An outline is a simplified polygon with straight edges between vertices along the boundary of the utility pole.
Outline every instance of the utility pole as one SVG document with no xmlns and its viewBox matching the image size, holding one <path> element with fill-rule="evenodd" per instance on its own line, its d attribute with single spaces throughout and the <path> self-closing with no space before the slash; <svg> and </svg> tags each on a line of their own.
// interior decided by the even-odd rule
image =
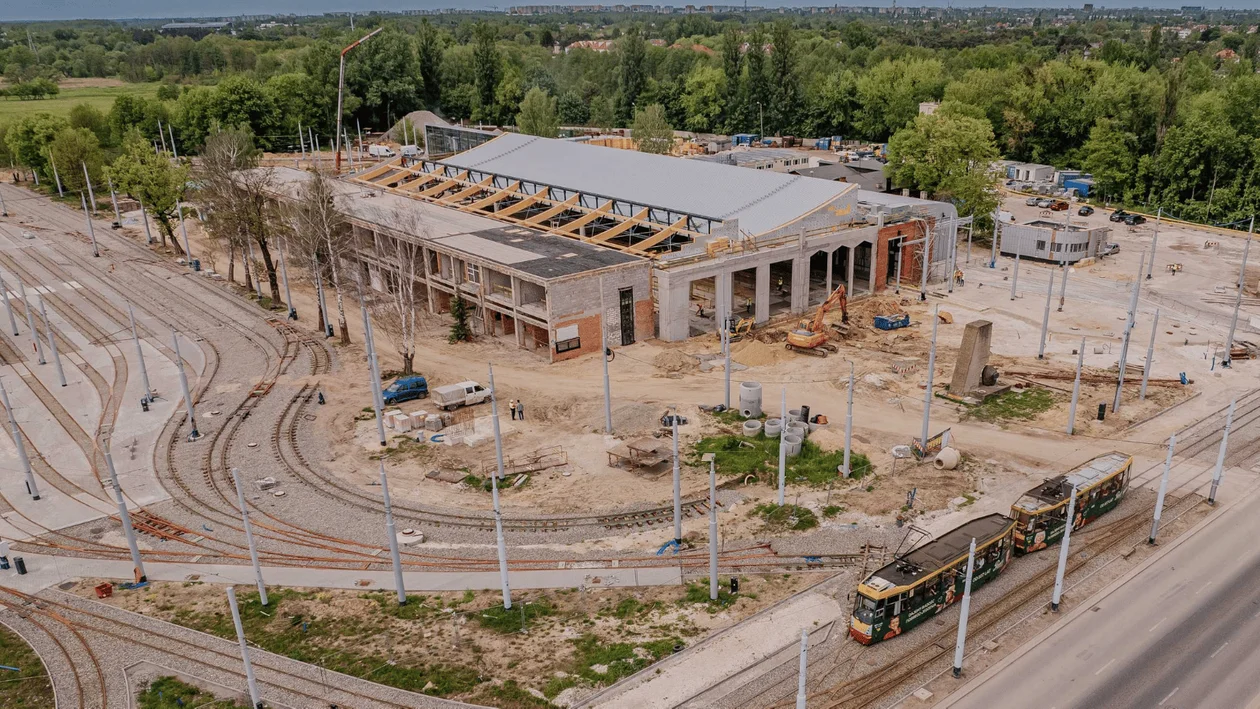
<svg viewBox="0 0 1260 709">
<path fill-rule="evenodd" d="M 183 208 L 181 202 L 177 201 L 176 204 L 186 257 L 187 264 L 191 269 L 193 266 L 193 259 L 183 213 Z"/>
<path fill-rule="evenodd" d="M 492 417 L 496 451 L 496 472 L 492 479 L 492 495 L 496 534 L 497 549 L 504 609 L 510 610 L 512 606 L 506 551 L 498 487 L 499 479 L 504 476 L 504 469 L 501 434 L 499 424 L 499 416 L 497 410 L 497 393 L 495 385 L 492 365 L 489 365 L 489 381 L 492 410 Z"/>
<path fill-rule="evenodd" d="M 1010 300 L 1013 301 L 1016 299 L 1017 284 L 1019 272 L 1020 258 L 1020 253 L 1017 251 L 1015 255 L 1015 259 L 1012 277 L 1011 280 L 1011 291 Z"/>
<path fill-rule="evenodd" d="M 1050 308 L 1053 295 L 1054 274 L 1051 270 L 1048 275 L 1048 284 L 1039 343 L 1039 347 L 1037 359 L 1044 360 L 1045 351 L 1050 313 Z"/>
<path fill-rule="evenodd" d="M 904 238 L 899 238 L 898 248 L 896 256 L 895 279 L 895 291 L 898 295 L 900 292 L 902 267 L 902 260 L 904 244 Z"/>
<path fill-rule="evenodd" d="M 1230 328 L 1226 342 L 1222 366 L 1232 367 L 1232 347 L 1239 315 L 1242 297 L 1244 290 L 1245 270 L 1251 243 L 1251 236 L 1254 231 L 1255 216 L 1251 220 L 1248 237 L 1245 248 L 1239 279 L 1235 305 Z"/>
<path fill-rule="evenodd" d="M 1081 377 L 1085 347 L 1085 338 L 1082 336 L 1080 347 L 1078 350 L 1078 360 L 1074 382 L 1067 429 L 1067 435 L 1073 435 L 1076 412 L 1080 393 Z"/>
<path fill-rule="evenodd" d="M 1157 219 L 1154 228 L 1151 251 L 1151 258 L 1147 268 L 1146 280 L 1150 280 L 1152 276 L 1153 267 L 1157 245 L 1160 225 L 1162 217 L 1162 205 L 1157 212 Z"/>
<path fill-rule="evenodd" d="M 146 403 L 151 402 L 153 398 L 150 384 L 145 363 L 144 354 L 138 335 L 132 306 L 128 304 L 129 321 L 137 353 L 142 382 L 145 391 L 142 401 Z"/>
<path fill-rule="evenodd" d="M 850 359 L 850 372 L 847 402 L 846 424 L 845 431 L 845 442 L 843 462 L 843 474 L 846 479 L 852 476 L 851 464 L 851 450 L 853 419 L 853 405 L 855 382 L 855 370 L 854 363 Z"/>
<path fill-rule="evenodd" d="M 996 266 L 996 260 L 998 248 L 999 234 L 1000 210 L 995 210 L 993 217 L 994 224 L 991 248 L 991 255 L 989 267 L 993 270 Z"/>
<path fill-rule="evenodd" d="M 82 192 L 81 193 L 81 202 L 85 213 L 85 217 L 87 224 L 89 236 L 93 251 L 93 256 L 99 258 L 100 254 L 94 234 L 94 228 L 92 222 L 91 215 L 88 211 L 86 201 Z"/>
<path fill-rule="evenodd" d="M 1254 232 L 1255 216 L 1253 215 L 1250 220 L 1250 224 L 1248 232 L 1248 238 L 1245 244 L 1244 252 L 1237 286 L 1240 290 L 1243 288 L 1245 277 L 1245 270 L 1248 259 L 1251 242 L 1251 237 Z"/>
<path fill-rule="evenodd" d="M 341 164 L 341 153 L 342 115 L 343 98 L 346 54 L 383 30 L 384 24 L 363 37 L 347 46 L 340 52 L 339 61 L 339 73 L 337 103 L 337 112 L 336 129 L 334 135 L 335 167 L 335 173 L 339 175 Z"/>
<path fill-rule="evenodd" d="M 370 381 L 378 433 L 378 439 L 381 447 L 386 447 L 387 443 L 383 420 L 383 397 L 378 394 L 379 382 L 373 363 L 375 356 L 372 339 L 370 335 L 370 319 L 361 296 L 361 309 L 364 327 Z"/>
<path fill-rule="evenodd" d="M 234 587 L 229 586 L 226 592 L 229 600 L 229 604 L 239 645 L 240 645 L 246 676 L 248 690 L 252 707 L 259 709 L 263 707 L 258 691 L 247 644 L 240 616 Z"/>
<path fill-rule="evenodd" d="M 59 177 L 59 173 L 50 149 L 47 152 L 50 164 L 53 170 L 55 183 L 59 196 L 64 198 L 64 192 L 62 184 Z"/>
<path fill-rule="evenodd" d="M 976 545 L 974 537 L 970 544 L 960 616 L 952 672 L 956 678 L 961 676 L 968 620 L 970 608 L 970 599 L 975 560 Z"/>
<path fill-rule="evenodd" d="M 1143 376 L 1140 391 L 1140 400 L 1145 400 L 1149 377 L 1152 367 L 1154 349 L 1159 320 L 1160 311 L 1157 309 L 1154 316 L 1151 335 L 1143 371 Z"/>
<path fill-rule="evenodd" d="M 178 341 L 178 335 L 173 328 L 171 331 L 179 377 L 189 423 L 191 430 L 187 440 L 193 441 L 201 436 L 198 430 L 192 398 L 190 394 L 182 357 L 180 353 Z"/>
<path fill-rule="evenodd" d="M 1071 490 L 1064 532 L 1060 545 L 1060 551 L 1052 596 L 1051 608 L 1052 612 L 1058 612 L 1062 594 L 1066 569 L 1069 553 L 1070 536 L 1074 525 L 1074 519 L 1077 496 L 1077 489 L 1075 484 Z"/>
<path fill-rule="evenodd" d="M 704 454 L 710 465 L 709 526 L 710 599 L 716 601 L 719 595 L 718 586 L 718 531 L 716 501 L 716 482 L 715 463 L 716 455 L 712 453 Z"/>
<path fill-rule="evenodd" d="M 728 312 L 723 314 L 720 337 L 725 358 L 724 367 L 725 391 L 725 408 L 729 411 L 731 407 L 731 338 L 730 328 L 732 319 Z M 729 311 L 729 307 L 725 307 L 723 311 Z"/>
<path fill-rule="evenodd" d="M 165 141 L 165 136 L 160 119 L 157 123 L 157 131 L 159 135 L 159 139 L 161 144 L 161 152 L 167 152 L 166 139 Z"/>
<path fill-rule="evenodd" d="M 145 230 L 146 238 L 146 244 L 151 245 L 154 241 L 151 233 L 150 226 L 146 211 L 142 201 L 137 199 L 140 207 L 141 215 L 141 219 Z"/>
<path fill-rule="evenodd" d="M 21 431 L 15 419 L 12 406 L 2 380 L 0 380 L 0 396 L 8 417 L 16 449 L 23 468 L 27 490 L 35 501 L 40 500 L 40 495 L 23 439 Z"/>
<path fill-rule="evenodd" d="M 169 122 L 167 125 L 167 131 L 169 135 L 170 139 L 170 144 L 173 156 L 175 160 L 178 160 L 178 153 L 176 147 L 175 139 L 173 133 L 173 127 Z"/>
<path fill-rule="evenodd" d="M 302 127 L 299 120 L 297 127 L 300 148 L 302 159 L 306 159 L 306 149 L 305 138 Z"/>
<path fill-rule="evenodd" d="M 949 251 L 950 255 L 949 264 L 949 271 L 947 281 L 947 293 L 953 293 L 955 283 L 957 255 L 957 219 L 950 220 L 949 231 Z"/>
<path fill-rule="evenodd" d="M 6 206 L 3 198 L 3 194 L 0 194 L 0 217 L 8 217 L 7 206 Z"/>
<path fill-rule="evenodd" d="M 61 364 L 55 338 L 55 334 L 47 315 L 45 303 L 45 299 L 43 297 L 39 298 L 41 317 L 44 323 L 50 351 L 52 355 L 61 387 L 67 386 L 67 382 L 65 378 L 64 371 Z"/>
<path fill-rule="evenodd" d="M 115 213 L 116 222 L 120 228 L 122 225 L 121 216 L 116 197 L 116 193 L 112 184 L 112 178 L 107 178 L 107 184 L 109 188 L 112 207 Z"/>
<path fill-rule="evenodd" d="M 931 261 L 931 236 L 934 230 L 928 227 L 927 222 L 923 220 L 924 228 L 923 246 L 921 250 L 922 262 L 919 299 L 923 303 L 927 298 L 926 292 Z"/>
<path fill-rule="evenodd" d="M 285 298 L 288 311 L 288 318 L 295 321 L 298 319 L 296 310 L 293 304 L 289 283 L 287 276 L 287 261 L 285 253 L 285 239 L 282 237 L 278 239 L 278 243 L 281 271 L 281 276 L 285 292 Z"/>
<path fill-rule="evenodd" d="M 1057 311 L 1062 312 L 1064 308 L 1067 283 L 1068 280 L 1069 266 L 1066 260 L 1062 264 L 1063 272 Z"/>
<path fill-rule="evenodd" d="M 10 300 L 8 289 L 3 280 L 2 274 L 0 276 L 0 295 L 2 295 L 5 308 L 9 323 L 14 336 L 18 336 L 18 329 Z"/>
<path fill-rule="evenodd" d="M 1147 543 L 1153 546 L 1156 542 L 1157 534 L 1164 503 L 1171 465 L 1176 443 L 1176 433 L 1170 435 L 1166 461 L 1162 475 L 1155 508 L 1151 532 Z"/>
<path fill-rule="evenodd" d="M 934 307 L 933 316 L 932 338 L 930 346 L 925 393 L 924 410 L 921 429 L 921 443 L 923 447 L 923 453 L 925 457 L 929 435 L 931 405 L 933 397 L 933 383 L 936 354 L 936 345 L 939 320 L 939 304 Z"/>
<path fill-rule="evenodd" d="M 93 189 L 88 171 L 85 162 L 81 162 L 82 167 L 88 192 L 89 202 L 91 206 L 91 211 L 92 215 L 97 215 L 97 207 Z"/>
<path fill-rule="evenodd" d="M 612 435 L 613 431 L 611 408 L 611 396 L 609 370 L 609 359 L 611 355 L 611 348 L 608 347 L 607 334 L 605 329 L 601 327 L 603 335 L 603 350 L 601 354 L 602 358 L 603 374 L 605 414 L 605 430 L 607 435 Z"/>
<path fill-rule="evenodd" d="M 801 635 L 798 680 L 798 688 L 796 698 L 796 709 L 806 709 L 807 697 L 806 689 L 807 671 L 808 635 L 808 630 L 802 628 Z"/>
<path fill-rule="evenodd" d="M 1118 381 L 1114 397 L 1112 409 L 1113 413 L 1118 412 L 1121 405 L 1121 397 L 1126 371 L 1127 355 L 1130 339 L 1135 323 L 1139 301 L 1141 281 L 1141 275 L 1145 262 L 1146 254 L 1144 250 L 1139 264 L 1138 275 L 1134 283 L 1129 306 L 1129 311 L 1124 334 L 1119 362 L 1119 370 Z"/>
<path fill-rule="evenodd" d="M 24 284 L 19 278 L 19 293 L 22 299 L 24 308 L 26 313 L 28 327 L 32 342 L 33 349 L 37 357 L 38 362 L 41 366 L 46 363 L 42 343 L 39 338 L 37 329 L 35 323 L 33 311 L 26 293 Z"/>
<path fill-rule="evenodd" d="M 324 326 L 324 330 L 323 335 L 327 338 L 333 336 L 333 327 L 330 320 L 324 291 L 322 286 L 322 282 L 317 255 L 313 254 L 312 258 L 314 278 L 317 289 L 317 298 Z M 360 275 L 359 280 L 360 300 L 362 305 L 363 301 L 363 289 Z"/>
<path fill-rule="evenodd" d="M 231 474 L 236 490 L 245 533 L 247 540 L 251 560 L 256 576 L 256 582 L 262 606 L 268 606 L 268 598 L 256 547 L 252 532 L 252 526 L 242 486 L 239 477 L 239 469 L 231 468 Z"/>
<path fill-rule="evenodd" d="M 682 539 L 681 498 L 681 486 L 679 445 L 678 412 L 676 405 L 672 409 L 671 423 L 672 427 L 673 461 L 673 500 L 674 522 L 674 543 L 680 547 Z"/>
<path fill-rule="evenodd" d="M 140 583 L 145 583 L 147 578 L 130 515 L 122 493 L 119 481 L 109 447 L 105 446 L 103 454 L 114 490 L 120 519 L 129 548 L 134 567 L 135 582 Z"/>
<path fill-rule="evenodd" d="M 319 156 L 312 128 L 308 125 L 307 129 L 308 135 L 308 143 L 310 149 L 312 160 L 315 166 L 318 167 L 319 163 Z"/>
<path fill-rule="evenodd" d="M 1208 503 L 1214 506 L 1216 502 L 1216 494 L 1223 472 L 1223 467 L 1226 455 L 1230 430 L 1232 425 L 1232 421 L 1236 405 L 1236 396 L 1230 404 L 1225 425 L 1222 434 L 1222 440 L 1218 451 L 1218 455 L 1212 478 L 1212 482 L 1208 499 Z"/>
<path fill-rule="evenodd" d="M 783 388 L 782 393 L 781 406 L 778 472 L 777 503 L 779 507 L 783 507 L 785 500 L 785 479 L 786 457 L 786 445 L 785 441 L 787 426 L 788 426 L 786 404 L 786 388 Z"/>
<path fill-rule="evenodd" d="M 387 478 L 383 458 L 380 462 L 380 482 L 382 490 L 385 513 L 387 536 L 394 574 L 398 602 L 400 606 L 405 605 L 407 602 L 395 523 L 391 506 Z"/>
</svg>

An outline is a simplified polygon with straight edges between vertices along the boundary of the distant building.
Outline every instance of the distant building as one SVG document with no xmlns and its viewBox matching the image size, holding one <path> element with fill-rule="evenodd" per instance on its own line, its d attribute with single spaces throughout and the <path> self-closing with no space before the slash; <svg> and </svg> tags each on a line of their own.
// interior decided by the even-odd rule
<svg viewBox="0 0 1260 709">
<path fill-rule="evenodd" d="M 1096 258 L 1100 244 L 1105 243 L 1110 232 L 1108 227 L 1090 228 L 1046 220 L 1036 220 L 1023 224 L 999 222 L 999 250 L 1004 255 L 1060 263 L 1074 263 L 1086 258 Z"/>
<path fill-rule="evenodd" d="M 919 113 L 922 115 L 933 115 L 940 106 L 940 102 L 921 102 L 919 105 Z"/>
<path fill-rule="evenodd" d="M 1049 165 L 1026 163 L 1014 163 L 1007 166 L 1007 178 L 1024 182 L 1039 182 L 1052 180 L 1055 173 L 1054 167 Z"/>
<path fill-rule="evenodd" d="M 792 169 L 789 173 L 814 178 L 856 184 L 862 189 L 877 192 L 887 192 L 889 181 L 884 172 L 884 165 L 876 160 L 855 162 L 822 164 L 815 167 Z"/>
<path fill-rule="evenodd" d="M 215 21 L 217 22 L 173 22 L 162 25 L 160 30 L 163 34 L 189 36 L 195 38 L 200 38 L 220 31 L 230 27 L 230 22 Z"/>
</svg>

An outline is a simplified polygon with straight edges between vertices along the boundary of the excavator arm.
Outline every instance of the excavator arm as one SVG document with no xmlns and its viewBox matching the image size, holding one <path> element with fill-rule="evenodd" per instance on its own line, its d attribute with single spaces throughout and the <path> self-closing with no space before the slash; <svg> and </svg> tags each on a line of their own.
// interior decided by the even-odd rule
<svg viewBox="0 0 1260 709">
<path fill-rule="evenodd" d="M 817 309 L 810 331 L 816 333 L 823 331 L 824 321 L 824 317 L 829 310 L 837 305 L 840 307 L 842 314 L 842 322 L 847 324 L 849 319 L 847 309 L 847 291 L 845 285 L 841 283 Z"/>
</svg>

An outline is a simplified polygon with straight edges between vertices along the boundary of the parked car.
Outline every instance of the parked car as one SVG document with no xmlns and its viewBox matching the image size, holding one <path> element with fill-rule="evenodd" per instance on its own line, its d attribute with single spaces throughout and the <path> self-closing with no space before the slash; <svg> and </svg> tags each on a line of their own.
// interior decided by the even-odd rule
<svg viewBox="0 0 1260 709">
<path fill-rule="evenodd" d="M 1028 197 L 1025 202 L 1026 206 L 1036 206 L 1038 203 L 1038 198 L 1034 196 L 1035 197 Z"/>
<path fill-rule="evenodd" d="M 466 381 L 455 384 L 435 388 L 432 393 L 434 401 L 444 410 L 453 410 L 461 406 L 469 406 L 481 403 L 489 399 L 490 391 L 473 381 Z"/>
<path fill-rule="evenodd" d="M 1119 222 L 1123 221 L 1128 214 L 1125 210 L 1117 209 L 1108 217 L 1111 222 Z"/>
<path fill-rule="evenodd" d="M 382 391 L 384 403 L 388 405 L 398 404 L 404 401 L 427 398 L 429 394 L 427 380 L 421 375 L 402 377 L 397 379 Z"/>
<path fill-rule="evenodd" d="M 411 158 L 420 158 L 421 152 L 417 145 L 403 145 L 400 149 L 403 156 Z"/>
<path fill-rule="evenodd" d="M 369 146 L 368 151 L 369 155 L 373 157 L 386 158 L 395 157 L 396 154 L 393 149 L 386 145 L 374 144 Z"/>
<path fill-rule="evenodd" d="M 1060 200 L 1056 200 L 1051 204 L 1049 208 L 1053 211 L 1065 211 L 1069 208 L 1069 204 L 1067 202 Z"/>
<path fill-rule="evenodd" d="M 1053 200 L 1043 198 L 1037 201 L 1036 206 L 1043 209 L 1048 208 L 1054 203 Z"/>
<path fill-rule="evenodd" d="M 1082 205 L 1078 211 L 1078 216 L 1088 216 L 1092 215 L 1095 211 L 1093 207 L 1089 205 Z"/>
<path fill-rule="evenodd" d="M 1141 224 L 1146 222 L 1146 218 L 1144 216 L 1136 214 L 1126 214 L 1123 218 L 1123 222 L 1127 225 L 1132 226 Z"/>
<path fill-rule="evenodd" d="M 1116 243 L 1104 243 L 1099 248 L 1099 255 L 1104 256 L 1113 255 L 1120 252 L 1120 245 Z"/>
</svg>

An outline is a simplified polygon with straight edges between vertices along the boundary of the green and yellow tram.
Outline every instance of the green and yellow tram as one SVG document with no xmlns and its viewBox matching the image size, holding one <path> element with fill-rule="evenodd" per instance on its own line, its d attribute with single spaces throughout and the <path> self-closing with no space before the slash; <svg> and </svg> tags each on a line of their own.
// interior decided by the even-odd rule
<svg viewBox="0 0 1260 709">
<path fill-rule="evenodd" d="M 1065 531 L 1068 504 L 1073 486 L 1078 490 L 1072 529 L 1077 530 L 1115 507 L 1123 497 L 1128 488 L 1132 465 L 1132 456 L 1118 452 L 1112 452 L 1095 458 L 1064 475 L 1048 479 L 1023 495 L 1012 505 L 1011 516 L 1017 524 L 1014 534 L 1015 554 L 1022 555 L 1040 550 L 1061 540 Z"/>
<path fill-rule="evenodd" d="M 973 590 L 999 575 L 1010 560 L 1015 520 L 1000 514 L 992 514 L 970 521 L 935 540 L 913 550 L 875 572 L 858 586 L 855 607 L 850 626 L 850 635 L 862 644 L 870 644 L 894 637 L 936 615 L 963 596 L 970 542 L 976 540 L 976 558 L 972 584 Z"/>
</svg>

